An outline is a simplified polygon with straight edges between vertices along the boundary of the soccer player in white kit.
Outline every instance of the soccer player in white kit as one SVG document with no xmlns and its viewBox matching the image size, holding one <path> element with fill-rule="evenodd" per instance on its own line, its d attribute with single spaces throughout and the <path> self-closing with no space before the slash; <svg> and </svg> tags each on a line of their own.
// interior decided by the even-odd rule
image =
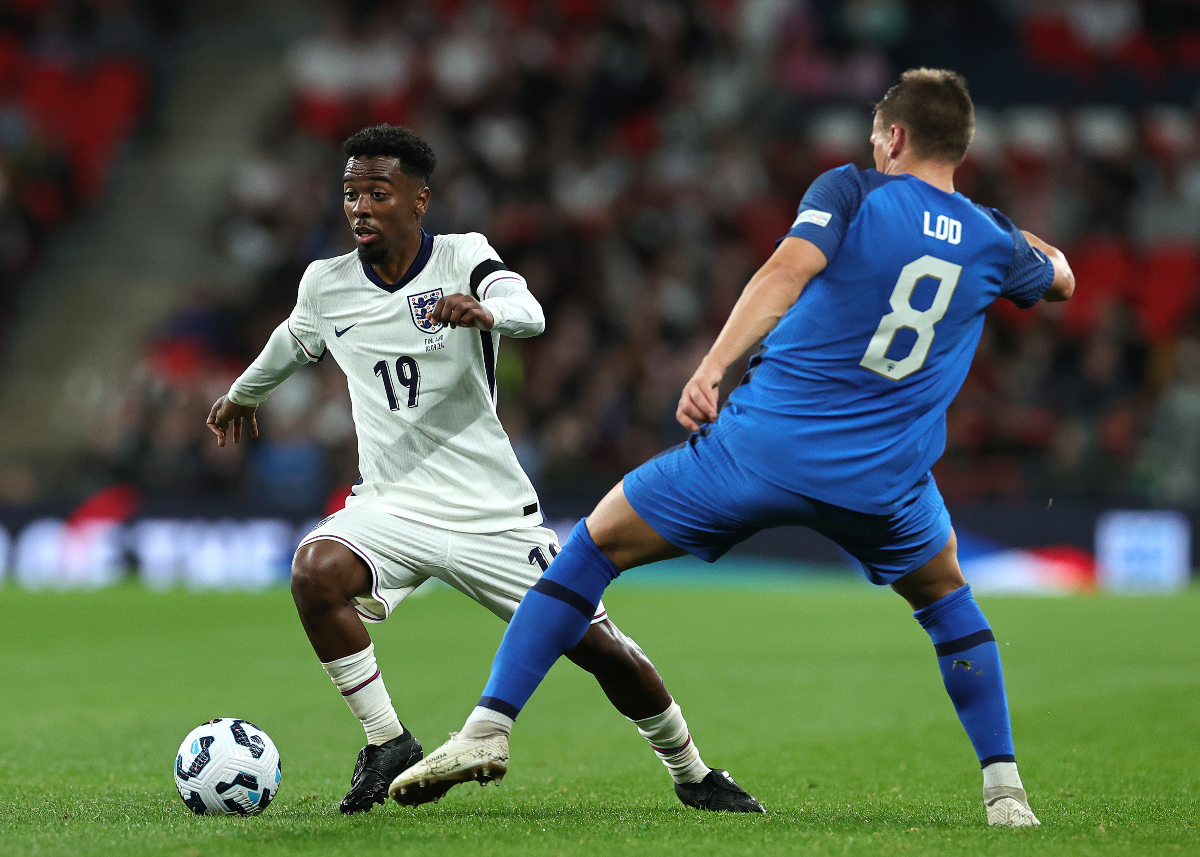
<svg viewBox="0 0 1200 857">
<path fill-rule="evenodd" d="M 428 183 L 437 161 L 429 146 L 408 129 L 383 125 L 361 130 L 345 142 L 344 205 L 358 251 L 311 264 L 301 281 L 295 310 L 272 334 L 261 354 L 214 405 L 207 422 L 219 445 L 240 440 L 244 425 L 257 437 L 256 407 L 295 370 L 330 353 L 347 376 L 359 446 L 360 477 L 343 509 L 321 522 L 300 544 L 292 564 L 291 588 L 303 626 L 322 665 L 368 734 L 340 810 L 353 814 L 385 801 L 392 779 L 423 757 L 421 745 L 399 720 L 386 690 L 364 622 L 383 622 L 406 596 L 432 576 L 443 580 L 507 621 L 529 588 L 555 584 L 538 580 L 558 549 L 554 532 L 544 527 L 536 493 L 520 466 L 495 411 L 495 367 L 500 335 L 528 338 L 544 330 L 543 312 L 520 275 L 507 269 L 481 234 L 428 236 L 420 226 L 430 198 Z M 763 807 L 724 772 L 704 766 L 680 710 L 642 650 L 613 625 L 602 606 L 585 605 L 591 628 L 567 657 L 594 675 L 614 706 L 633 722 L 671 773 L 680 801 L 699 809 L 762 813 Z M 412 805 L 439 799 L 452 783 L 399 795 L 399 802 Z"/>
</svg>

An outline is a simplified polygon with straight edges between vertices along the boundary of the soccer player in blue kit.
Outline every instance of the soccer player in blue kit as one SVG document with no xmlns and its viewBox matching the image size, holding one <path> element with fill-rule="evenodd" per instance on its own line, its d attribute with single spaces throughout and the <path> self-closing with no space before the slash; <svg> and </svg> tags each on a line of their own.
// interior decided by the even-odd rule
<svg viewBox="0 0 1200 857">
<path fill-rule="evenodd" d="M 1016 227 L 1000 212 L 978 206 L 954 191 L 953 178 L 974 134 L 974 109 L 964 79 L 952 71 L 917 69 L 906 72 L 876 106 L 871 139 L 876 170 L 841 167 L 821 175 L 806 192 L 792 228 L 745 289 L 715 343 L 683 391 L 676 417 L 694 433 L 687 442 L 632 471 L 575 529 L 557 557 L 522 601 L 502 640 L 484 694 L 461 732 L 392 782 L 392 796 L 444 792 L 448 783 L 502 778 L 508 767 L 508 735 L 519 712 L 555 661 L 581 638 L 606 586 L 622 572 L 640 565 L 689 553 L 711 562 L 761 528 L 803 524 L 831 538 L 859 560 L 869 581 L 900 593 L 932 640 L 945 686 L 982 765 L 984 801 L 989 825 L 1037 826 L 1017 769 L 1002 671 L 995 638 L 960 571 L 949 515 L 929 470 L 945 448 L 945 412 L 967 375 L 989 305 L 1000 296 L 1022 307 L 1070 298 L 1075 281 L 1063 253 Z M 717 389 L 728 367 L 765 335 L 743 379 L 718 414 Z"/>
</svg>

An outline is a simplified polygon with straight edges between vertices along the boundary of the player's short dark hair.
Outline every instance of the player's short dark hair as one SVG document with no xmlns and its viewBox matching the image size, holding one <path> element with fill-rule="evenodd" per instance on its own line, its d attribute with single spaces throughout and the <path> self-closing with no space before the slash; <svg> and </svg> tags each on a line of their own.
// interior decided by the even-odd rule
<svg viewBox="0 0 1200 857">
<path fill-rule="evenodd" d="M 406 175 L 428 183 L 437 163 L 437 159 L 431 147 L 413 131 L 405 127 L 383 124 L 361 129 L 343 142 L 343 151 L 346 158 L 358 158 L 393 157 L 399 161 L 401 171 Z"/>
<path fill-rule="evenodd" d="M 956 165 L 962 160 L 972 140 L 975 126 L 974 109 L 965 79 L 957 72 L 939 69 L 919 68 L 907 70 L 875 106 L 875 112 L 885 125 L 899 124 L 907 129 L 913 151 L 920 159 L 931 159 Z"/>
</svg>

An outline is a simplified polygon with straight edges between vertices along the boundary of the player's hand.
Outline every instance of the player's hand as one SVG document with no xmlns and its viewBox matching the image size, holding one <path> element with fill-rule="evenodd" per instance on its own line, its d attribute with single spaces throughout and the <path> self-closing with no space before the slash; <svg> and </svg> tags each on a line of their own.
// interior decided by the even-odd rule
<svg viewBox="0 0 1200 857">
<path fill-rule="evenodd" d="M 216 437 L 218 446 L 225 447 L 227 438 L 227 427 L 231 422 L 233 429 L 232 434 L 235 444 L 241 441 L 243 421 L 248 424 L 250 435 L 257 438 L 258 434 L 256 419 L 257 406 L 245 406 L 234 403 L 226 396 L 222 396 L 214 403 L 206 424 Z"/>
<path fill-rule="evenodd" d="M 461 327 L 471 327 L 483 330 L 491 330 L 494 324 L 494 316 L 469 294 L 458 293 L 441 297 L 427 318 L 436 323 L 445 324 L 452 328 Z"/>
<path fill-rule="evenodd" d="M 676 414 L 677 421 L 690 431 L 697 431 L 701 423 L 711 423 L 717 419 L 719 387 L 724 375 L 724 369 L 712 365 L 705 359 L 684 387 Z"/>
</svg>

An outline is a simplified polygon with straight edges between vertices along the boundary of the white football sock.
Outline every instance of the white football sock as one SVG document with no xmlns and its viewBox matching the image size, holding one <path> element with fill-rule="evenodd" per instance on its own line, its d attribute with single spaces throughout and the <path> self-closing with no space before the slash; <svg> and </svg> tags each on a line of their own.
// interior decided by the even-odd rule
<svg viewBox="0 0 1200 857">
<path fill-rule="evenodd" d="M 460 733 L 463 737 L 481 739 L 490 738 L 499 735 L 509 735 L 514 723 L 513 719 L 496 711 L 477 705 L 469 716 Z"/>
<path fill-rule="evenodd" d="M 983 788 L 991 788 L 999 786 L 1018 788 L 1024 788 L 1015 762 L 994 762 L 983 769 Z"/>
<path fill-rule="evenodd" d="M 365 649 L 352 655 L 322 665 L 347 703 L 351 711 L 362 723 L 366 732 L 368 743 L 378 745 L 403 734 L 404 730 L 395 712 L 376 662 L 373 643 Z"/>
<path fill-rule="evenodd" d="M 675 783 L 698 783 L 712 770 L 704 764 L 688 730 L 687 724 L 677 703 L 672 701 L 671 706 L 661 714 L 634 722 L 639 732 L 648 742 L 668 770 Z"/>
</svg>

